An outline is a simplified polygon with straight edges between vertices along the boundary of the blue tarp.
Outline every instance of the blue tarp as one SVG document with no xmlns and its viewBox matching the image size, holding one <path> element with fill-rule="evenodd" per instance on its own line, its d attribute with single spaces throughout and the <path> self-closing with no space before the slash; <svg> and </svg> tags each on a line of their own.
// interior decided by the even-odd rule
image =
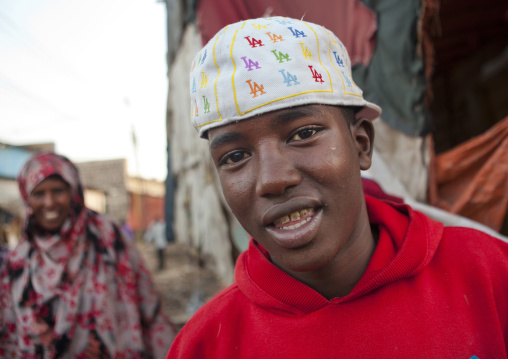
<svg viewBox="0 0 508 359">
<path fill-rule="evenodd" d="M 0 178 L 4 178 L 15 179 L 23 166 L 33 153 L 22 148 L 10 147 L 6 147 L 4 148 L 0 148 Z"/>
</svg>

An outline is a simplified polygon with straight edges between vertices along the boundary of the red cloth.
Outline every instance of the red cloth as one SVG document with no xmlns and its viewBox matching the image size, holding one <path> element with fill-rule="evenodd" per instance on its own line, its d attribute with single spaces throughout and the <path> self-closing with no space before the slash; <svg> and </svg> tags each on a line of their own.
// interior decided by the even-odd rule
<svg viewBox="0 0 508 359">
<path fill-rule="evenodd" d="M 508 274 L 508 244 L 471 229 L 445 227 L 406 205 L 383 202 L 366 196 L 371 223 L 379 226 L 380 236 L 376 250 L 362 279 L 348 296 L 329 300 L 276 267 L 262 253 L 253 240 L 250 244 L 249 249 L 241 254 L 236 265 L 235 278 L 236 282 L 199 310 L 180 332 L 166 358 L 438 358 L 505 358 L 507 354 L 508 332 L 508 292 L 505 287 Z"/>
<path fill-rule="evenodd" d="M 332 0 L 322 1 L 318 4 L 312 4 L 305 0 L 280 0 L 276 1 L 264 0 L 249 1 L 245 0 L 199 0 L 197 11 L 199 30 L 205 45 L 220 29 L 229 24 L 248 19 L 269 16 L 282 16 L 302 19 L 322 25 L 338 36 L 348 50 L 352 66 L 360 63 L 367 67 L 372 56 L 375 46 L 375 35 L 377 27 L 377 15 L 359 0 Z"/>
</svg>

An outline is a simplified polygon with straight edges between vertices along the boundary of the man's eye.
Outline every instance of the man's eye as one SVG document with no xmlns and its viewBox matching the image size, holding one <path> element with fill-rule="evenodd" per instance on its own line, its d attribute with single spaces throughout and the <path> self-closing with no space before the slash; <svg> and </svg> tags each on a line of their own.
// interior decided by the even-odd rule
<svg viewBox="0 0 508 359">
<path fill-rule="evenodd" d="M 313 128 L 307 128 L 299 131 L 290 138 L 290 141 L 296 141 L 303 140 L 307 139 L 311 137 L 316 133 L 318 132 L 317 129 Z"/>
<path fill-rule="evenodd" d="M 238 162 L 247 157 L 247 152 L 237 151 L 229 155 L 224 159 L 223 164 L 232 164 Z"/>
</svg>

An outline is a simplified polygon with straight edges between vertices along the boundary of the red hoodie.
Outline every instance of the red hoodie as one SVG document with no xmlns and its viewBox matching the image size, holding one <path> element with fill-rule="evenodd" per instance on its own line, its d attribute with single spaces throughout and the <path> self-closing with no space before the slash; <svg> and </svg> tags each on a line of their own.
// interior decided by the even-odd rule
<svg viewBox="0 0 508 359">
<path fill-rule="evenodd" d="M 179 333 L 166 358 L 254 358 L 259 359 L 282 358 L 473 358 L 506 358 L 508 350 L 508 244 L 472 229 L 446 227 L 403 204 L 386 203 L 366 196 L 370 222 L 379 226 L 380 234 L 376 250 L 364 275 L 351 293 L 345 297 L 329 300 L 273 265 L 255 242 L 251 240 L 248 250 L 241 254 L 236 264 L 235 282 L 200 309 Z"/>
</svg>

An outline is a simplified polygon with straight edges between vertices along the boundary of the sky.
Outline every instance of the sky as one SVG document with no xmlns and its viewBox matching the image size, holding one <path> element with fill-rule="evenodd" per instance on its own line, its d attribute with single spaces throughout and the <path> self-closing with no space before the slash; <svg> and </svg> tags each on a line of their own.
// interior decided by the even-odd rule
<svg viewBox="0 0 508 359">
<path fill-rule="evenodd" d="M 166 109 L 168 85 L 166 59 L 166 9 L 164 3 L 150 0 L 0 0 L 0 142 L 15 145 L 54 142 L 56 152 L 64 155 L 76 162 L 126 158 L 129 174 L 149 179 L 164 180 L 167 174 L 166 133 Z"/>
</svg>

